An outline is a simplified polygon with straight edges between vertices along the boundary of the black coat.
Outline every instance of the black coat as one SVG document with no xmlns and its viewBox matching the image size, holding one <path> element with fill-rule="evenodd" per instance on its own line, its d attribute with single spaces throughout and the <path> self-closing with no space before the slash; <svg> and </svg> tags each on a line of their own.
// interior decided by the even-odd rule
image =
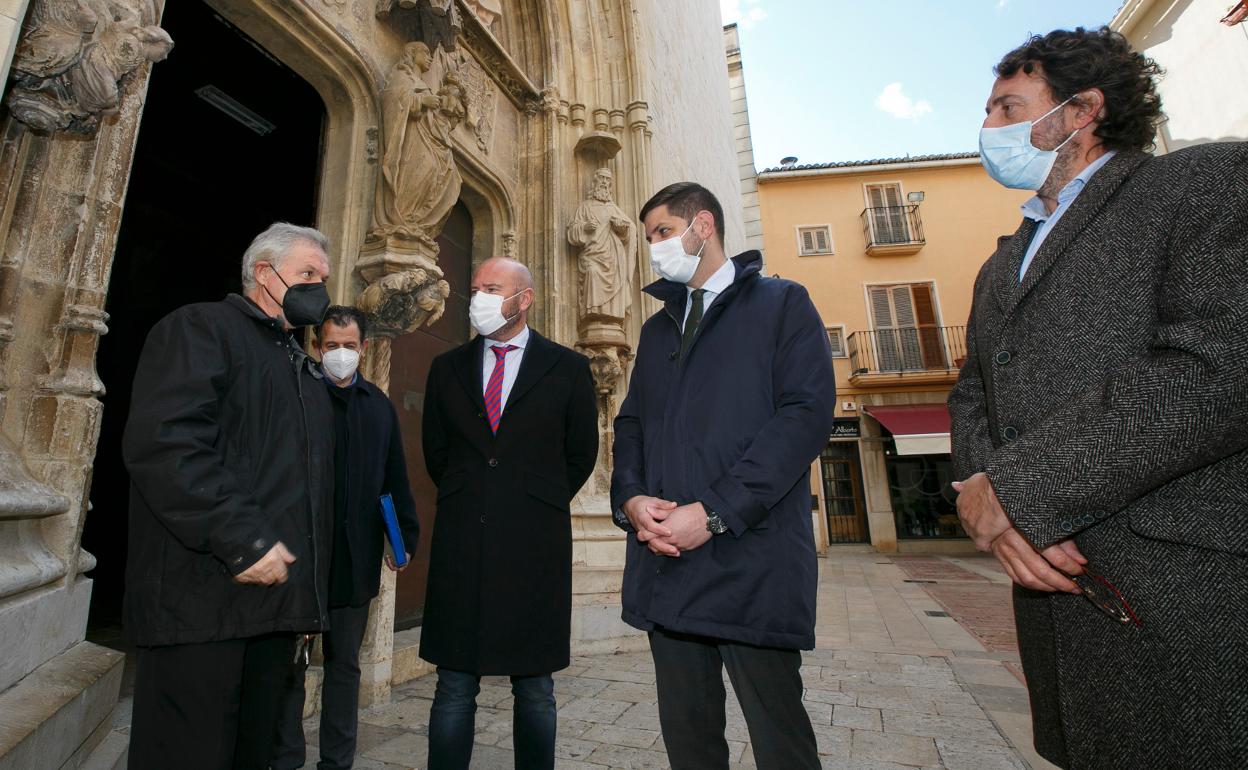
<svg viewBox="0 0 1248 770">
<path fill-rule="evenodd" d="M 427 471 L 439 489 L 420 651 L 421 657 L 442 667 L 485 675 L 535 675 L 560 670 L 569 664 L 572 551 L 570 501 L 594 469 L 598 446 L 596 396 L 587 358 L 532 332 L 495 436 L 491 431 L 483 401 L 483 337 L 435 358 L 428 377 L 422 428 Z"/>
<path fill-rule="evenodd" d="M 1071 768 L 1248 768 L 1248 391 L 1248 143 L 1212 143 L 1160 156 L 1121 152 L 1094 175 L 1041 245 L 1020 284 L 1016 276 L 1036 225 L 1028 220 L 999 246 L 978 276 L 967 334 L 967 360 L 949 400 L 955 468 L 959 478 L 985 471 L 1014 525 L 1038 549 L 1072 537 L 1093 568 L 1119 588 L 1143 625 L 1120 625 L 1079 595 L 1014 589 L 1014 609 L 1039 754 Z"/>
<path fill-rule="evenodd" d="M 137 645 L 169 645 L 244 638 L 278 631 L 317 632 L 327 624 L 327 583 L 333 483 L 331 408 L 318 368 L 279 324 L 242 296 L 230 295 L 222 302 L 188 305 L 163 318 L 148 335 L 136 372 L 132 407 L 123 440 L 123 456 L 132 481 L 124 616 L 128 635 Z M 298 560 L 289 566 L 289 582 L 274 586 L 241 585 L 233 580 L 281 541 Z"/>
<path fill-rule="evenodd" d="M 336 490 L 336 496 L 344 496 L 345 543 L 335 542 L 332 564 L 335 570 L 343 563 L 350 567 L 345 575 L 331 574 L 331 596 L 338 591 L 345 592 L 342 603 L 351 606 L 363 605 L 378 594 L 386 536 L 379 501 L 381 495 L 391 493 L 407 553 L 415 556 L 419 537 L 419 522 L 409 483 L 398 418 L 394 406 L 386 395 L 361 375 L 344 391 L 330 397 L 344 397 L 346 414 L 346 434 L 337 436 L 336 454 L 345 454 L 345 468 L 338 469 L 337 478 L 345 480 L 344 489 Z M 343 562 L 336 551 L 344 548 L 349 558 Z M 327 388 L 337 388 L 327 381 Z"/>
<path fill-rule="evenodd" d="M 684 360 L 677 359 L 687 293 L 685 285 L 661 280 L 644 289 L 666 305 L 644 323 L 628 394 L 615 421 L 612 505 L 615 511 L 634 495 L 652 495 L 684 504 L 699 502 L 719 514 L 731 530 L 676 558 L 657 556 L 630 535 L 623 589 L 623 620 L 640 629 L 662 628 L 757 645 L 793 649 L 813 649 L 817 571 L 811 515 L 810 464 L 827 442 L 833 425 L 835 387 L 827 332 L 804 287 L 790 281 L 760 277 L 761 255 L 753 250 L 735 258 L 736 280 L 707 308 L 696 337 Z"/>
</svg>

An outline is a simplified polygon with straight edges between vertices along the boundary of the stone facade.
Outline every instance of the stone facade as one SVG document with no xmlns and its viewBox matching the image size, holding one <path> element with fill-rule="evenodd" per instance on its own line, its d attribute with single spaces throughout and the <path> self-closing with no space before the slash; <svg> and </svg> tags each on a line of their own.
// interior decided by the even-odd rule
<svg viewBox="0 0 1248 770">
<path fill-rule="evenodd" d="M 513 254 L 532 268 L 538 289 L 534 328 L 561 343 L 595 352 L 604 449 L 610 446 L 610 418 L 622 395 L 640 323 L 655 307 L 640 291 L 653 278 L 642 245 L 632 247 L 626 315 L 610 348 L 582 338 L 577 250 L 567 239 L 568 226 L 599 168 L 613 172 L 615 203 L 631 216 L 662 185 L 688 177 L 704 182 L 725 201 L 729 249 L 744 242 L 737 163 L 718 4 L 713 0 L 664 3 L 659 0 L 491 0 L 487 2 L 408 0 L 201 0 L 222 20 L 312 86 L 325 105 L 315 223 L 334 243 L 330 285 L 334 301 L 364 306 L 378 323 L 367 374 L 384 387 L 390 383 L 390 346 L 452 311 L 453 294 L 468 291 L 457 276 L 444 276 L 438 241 L 448 201 L 471 212 L 470 254 L 473 265 L 492 254 Z M 81 545 L 103 408 L 95 353 L 111 322 L 105 308 L 150 75 L 167 51 L 161 25 L 164 0 L 17 0 L 0 4 L 0 37 L 7 37 L 5 102 L 52 93 L 68 119 L 54 125 L 12 108 L 0 121 L 0 639 L 6 652 L 0 668 L 0 768 L 19 767 L 38 748 L 42 767 L 77 767 L 99 741 L 120 680 L 121 655 L 84 641 L 93 582 L 83 575 L 111 553 L 88 554 Z M 406 45 L 423 41 L 432 59 L 422 77 L 438 104 L 431 132 L 445 150 L 431 167 L 451 166 L 461 192 L 436 201 L 414 227 L 381 229 L 375 215 L 387 149 L 385 90 Z M 637 644 L 617 616 L 622 534 L 611 526 L 607 500 L 610 453 L 603 451 L 600 467 L 574 504 L 576 647 L 582 653 Z M 364 703 L 386 700 L 392 680 L 416 673 L 410 648 L 394 649 L 394 578 L 387 572 L 363 651 Z M 93 91 L 75 90 L 71 67 L 91 67 Z M 418 409 L 423 394 L 390 391 L 399 410 Z M 51 34 L 64 61 L 37 56 Z"/>
</svg>

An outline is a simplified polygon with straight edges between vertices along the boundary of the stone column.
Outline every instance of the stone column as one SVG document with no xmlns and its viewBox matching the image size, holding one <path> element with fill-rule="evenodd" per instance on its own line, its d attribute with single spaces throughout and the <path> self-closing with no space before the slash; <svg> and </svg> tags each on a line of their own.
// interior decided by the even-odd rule
<svg viewBox="0 0 1248 770">
<path fill-rule="evenodd" d="M 96 561 L 79 547 L 99 427 L 103 387 L 95 371 L 95 353 L 108 319 L 103 306 L 149 68 L 173 45 L 144 3 L 118 0 L 113 18 L 98 18 L 92 5 L 82 0 L 35 0 L 12 60 L 12 78 L 4 98 L 10 111 L 0 128 L 0 211 L 5 211 L 0 246 L 0 604 L 0 713 L 0 768 L 78 766 L 106 733 L 120 683 L 123 655 L 84 641 L 92 582 L 82 576 Z M 26 3 L 6 3 L 2 20 L 19 18 Z M 65 35 L 66 20 L 75 20 L 82 35 Z M 132 42 L 126 57 L 111 47 Z M 93 69 L 89 80 L 79 70 L 88 60 Z"/>
</svg>

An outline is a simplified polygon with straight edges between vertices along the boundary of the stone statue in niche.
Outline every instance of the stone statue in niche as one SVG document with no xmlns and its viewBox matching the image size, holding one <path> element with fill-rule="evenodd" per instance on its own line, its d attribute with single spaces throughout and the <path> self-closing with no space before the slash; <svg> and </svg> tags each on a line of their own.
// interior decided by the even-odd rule
<svg viewBox="0 0 1248 770">
<path fill-rule="evenodd" d="M 488 29 L 496 19 L 502 16 L 501 0 L 466 0 L 465 4 L 477 17 L 483 26 Z"/>
<path fill-rule="evenodd" d="M 636 249 L 635 228 L 630 218 L 613 200 L 612 190 L 613 176 L 610 170 L 602 168 L 595 172 L 590 197 L 579 205 L 566 231 L 569 244 L 579 249 L 579 261 L 581 313 L 584 319 L 610 320 L 622 326 L 630 303 L 632 255 Z"/>
<path fill-rule="evenodd" d="M 467 110 L 467 93 L 455 69 L 448 69 L 436 91 L 425 79 L 433 60 L 430 48 L 421 41 L 406 44 L 381 94 L 383 119 L 381 164 L 370 239 L 379 240 L 390 238 L 419 241 L 431 246 L 458 198 L 462 181 L 455 164 L 451 147 L 451 132 L 465 117 Z"/>
<path fill-rule="evenodd" d="M 116 113 L 120 103 L 120 79 L 145 63 L 162 61 L 173 47 L 172 38 L 143 14 L 148 4 L 139 0 L 34 0 L 25 32 L 20 41 L 12 64 L 12 83 L 7 102 L 15 118 L 35 130 L 93 133 L 102 118 Z"/>
</svg>

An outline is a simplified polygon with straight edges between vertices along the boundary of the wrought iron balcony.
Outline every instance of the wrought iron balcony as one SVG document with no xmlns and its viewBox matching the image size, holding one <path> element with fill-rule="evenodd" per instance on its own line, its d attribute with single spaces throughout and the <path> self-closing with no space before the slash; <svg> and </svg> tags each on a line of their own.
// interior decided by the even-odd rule
<svg viewBox="0 0 1248 770">
<path fill-rule="evenodd" d="M 907 254 L 916 253 L 925 245 L 925 241 L 918 204 L 900 206 L 873 207 L 864 209 L 860 216 L 863 223 L 867 254 L 872 255 Z"/>
<path fill-rule="evenodd" d="M 847 339 L 852 378 L 867 375 L 903 375 L 931 373 L 957 373 L 966 359 L 965 327 L 932 327 L 909 327 L 853 332 Z"/>
</svg>

